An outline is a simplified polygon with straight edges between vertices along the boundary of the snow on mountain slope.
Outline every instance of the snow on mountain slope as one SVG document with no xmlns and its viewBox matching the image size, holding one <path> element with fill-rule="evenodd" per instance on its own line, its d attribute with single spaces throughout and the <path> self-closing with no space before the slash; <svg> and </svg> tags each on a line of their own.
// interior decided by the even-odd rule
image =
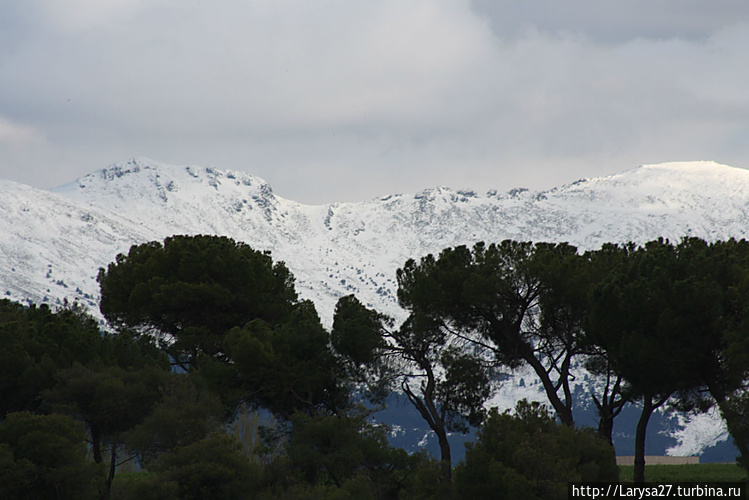
<svg viewBox="0 0 749 500">
<path fill-rule="evenodd" d="M 139 225 L 104 210 L 77 204 L 54 194 L 9 181 L 0 181 L 0 296 L 23 302 L 60 304 L 64 298 L 77 299 L 96 311 L 98 302 L 95 278 L 99 263 L 111 258 L 112 253 L 126 251 L 133 242 L 151 238 L 153 234 Z"/>
<path fill-rule="evenodd" d="M 275 259 L 285 261 L 297 277 L 300 294 L 315 301 L 325 323 L 330 324 L 335 300 L 344 293 L 356 293 L 363 301 L 392 315 L 403 316 L 395 301 L 395 270 L 409 258 L 418 258 L 449 246 L 507 239 L 538 241 L 566 241 L 588 250 L 607 242 L 643 242 L 661 236 L 677 240 L 690 234 L 712 240 L 749 235 L 749 171 L 708 162 L 676 163 L 646 166 L 609 177 L 584 180 L 540 193 L 517 189 L 504 194 L 452 190 L 447 188 L 428 189 L 414 195 L 391 195 L 364 202 L 308 206 L 275 196 L 267 182 L 242 172 L 221 171 L 211 167 L 171 166 L 144 159 L 135 159 L 109 167 L 52 191 L 83 206 L 109 211 L 140 225 L 157 240 L 172 234 L 225 234 L 259 249 L 271 250 Z M 96 294 L 94 282 L 85 291 Z"/>
<path fill-rule="evenodd" d="M 313 300 L 320 306 L 323 317 L 332 319 L 333 307 L 339 293 L 326 287 L 319 269 L 329 253 L 324 225 L 311 222 L 323 219 L 327 209 L 323 207 L 306 206 L 274 196 L 267 182 L 242 172 L 220 171 L 210 167 L 170 166 L 143 159 L 134 159 L 127 162 L 111 166 L 53 190 L 57 194 L 88 207 L 100 207 L 143 225 L 158 240 L 174 234 L 214 234 L 228 236 L 247 243 L 257 250 L 271 250 L 274 260 L 285 260 L 298 279 L 298 290 L 302 296 Z M 107 261 L 96 264 L 101 267 L 115 258 L 114 252 Z"/>
<path fill-rule="evenodd" d="M 712 240 L 749 237 L 749 171 L 708 162 L 690 162 L 643 166 L 614 176 L 582 180 L 540 193 L 517 188 L 506 193 L 434 188 L 415 194 L 394 194 L 363 202 L 307 206 L 276 196 L 265 181 L 247 174 L 208 167 L 167 165 L 142 158 L 116 164 L 48 192 L 9 182 L 0 182 L 0 293 L 13 300 L 58 303 L 66 298 L 87 303 L 96 314 L 98 299 L 97 271 L 133 244 L 162 239 L 173 234 L 214 234 L 230 236 L 259 250 L 270 250 L 274 259 L 285 261 L 296 277 L 299 295 L 315 302 L 324 324 L 331 326 L 335 303 L 342 294 L 355 293 L 366 304 L 402 320 L 404 316 L 395 299 L 395 271 L 409 258 L 417 259 L 450 246 L 514 239 L 528 241 L 565 241 L 584 249 L 598 248 L 604 243 L 645 242 L 662 236 L 676 241 L 687 235 Z M 518 394 L 540 394 L 528 377 L 523 389 L 508 384 L 495 402 L 507 407 Z M 687 420 L 684 435 L 696 435 Z M 705 426 L 703 419 L 693 425 Z"/>
</svg>

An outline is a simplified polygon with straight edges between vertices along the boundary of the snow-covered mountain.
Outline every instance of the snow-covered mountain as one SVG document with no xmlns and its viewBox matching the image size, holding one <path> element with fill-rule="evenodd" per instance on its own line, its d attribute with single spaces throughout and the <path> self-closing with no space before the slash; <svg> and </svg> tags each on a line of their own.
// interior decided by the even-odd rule
<svg viewBox="0 0 749 500">
<path fill-rule="evenodd" d="M 676 240 L 689 234 L 710 240 L 749 236 L 749 171 L 708 162 L 673 163 L 640 167 L 614 176 L 582 180 L 544 192 L 516 189 L 503 193 L 434 188 L 415 194 L 395 194 L 363 202 L 308 206 L 276 196 L 265 181 L 242 172 L 222 171 L 211 167 L 171 166 L 145 159 L 134 159 L 105 168 L 49 192 L 5 181 L 0 184 L 0 247 L 5 257 L 0 263 L 0 293 L 17 300 L 56 301 L 74 297 L 96 307 L 98 290 L 95 272 L 133 244 L 160 239 L 173 234 L 223 234 L 262 250 L 271 250 L 275 260 L 284 260 L 297 277 L 300 294 L 315 301 L 325 323 L 330 323 L 335 302 L 341 294 L 356 293 L 363 301 L 394 316 L 403 316 L 395 301 L 395 270 L 409 258 L 417 258 L 453 245 L 506 240 L 565 241 L 584 249 L 598 248 L 604 242 L 642 242 L 662 236 Z"/>
<path fill-rule="evenodd" d="M 5 180 L 0 183 L 0 295 L 17 301 L 59 303 L 66 298 L 82 302 L 98 313 L 97 271 L 133 245 L 175 234 L 214 234 L 230 236 L 259 250 L 270 250 L 274 259 L 285 261 L 296 277 L 299 294 L 315 302 L 325 325 L 330 326 L 337 298 L 353 292 L 366 304 L 399 319 L 404 316 L 395 299 L 395 271 L 409 258 L 417 258 L 450 246 L 511 239 L 533 241 L 565 241 L 584 249 L 596 249 L 606 242 L 644 242 L 662 236 L 676 241 L 687 235 L 711 240 L 749 237 L 749 171 L 710 162 L 673 163 L 644 166 L 612 176 L 582 180 L 540 193 L 518 188 L 505 193 L 433 188 L 414 194 L 394 194 L 363 202 L 309 206 L 276 196 L 265 181 L 242 172 L 224 171 L 209 167 L 167 165 L 141 158 L 114 165 L 47 192 Z"/>
</svg>

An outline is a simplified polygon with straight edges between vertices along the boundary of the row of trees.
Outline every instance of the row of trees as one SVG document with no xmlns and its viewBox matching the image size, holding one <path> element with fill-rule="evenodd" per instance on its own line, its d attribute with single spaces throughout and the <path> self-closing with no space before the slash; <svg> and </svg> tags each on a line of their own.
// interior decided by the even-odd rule
<svg viewBox="0 0 749 500">
<path fill-rule="evenodd" d="M 0 471 L 9 476 L 0 481 L 8 498 L 60 497 L 62 491 L 85 498 L 93 487 L 87 479 L 92 476 L 104 478 L 97 486 L 107 495 L 112 482 L 124 433 L 140 426 L 162 398 L 161 387 L 169 377 L 169 360 L 146 338 L 139 339 L 127 334 L 102 336 L 97 323 L 77 307 L 68 307 L 54 313 L 48 306 L 27 307 L 5 300 L 0 303 L 0 374 L 0 455 L 5 461 Z M 87 462 L 83 436 L 87 436 L 93 462 Z M 106 451 L 110 459 L 109 467 L 104 467 Z"/>
<path fill-rule="evenodd" d="M 669 401 L 693 410 L 717 402 L 744 457 L 747 436 L 742 385 L 746 375 L 746 294 L 749 248 L 744 241 L 710 244 L 694 239 L 675 245 L 660 240 L 641 247 L 612 245 L 582 255 L 569 245 L 518 243 L 457 247 L 407 263 L 398 273 L 399 299 L 410 315 L 401 326 L 350 296 L 339 299 L 331 333 L 323 328 L 312 303 L 298 299 L 289 268 L 244 244 L 213 236 L 177 236 L 134 247 L 100 272 L 101 311 L 117 332 L 102 334 L 94 322 L 74 306 L 55 311 L 3 302 L 0 320 L 2 377 L 0 381 L 0 462 L 8 463 L 8 498 L 65 497 L 60 491 L 85 485 L 102 498 L 110 497 L 117 467 L 131 458 L 152 473 L 127 491 L 139 498 L 207 498 L 290 497 L 349 495 L 356 498 L 443 497 L 454 491 L 461 495 L 481 496 L 474 478 L 491 471 L 493 490 L 485 495 L 522 490 L 543 499 L 567 495 L 558 488 L 569 480 L 615 480 L 616 474 L 610 443 L 613 419 L 626 402 L 640 400 L 643 409 L 637 433 L 639 477 L 642 481 L 645 427 L 652 411 Z M 403 392 L 438 438 L 441 454 L 439 462 L 388 447 L 383 428 L 373 426 L 360 404 L 363 395 L 377 404 L 395 389 Z M 539 405 L 520 404 L 515 415 L 487 413 L 484 408 L 501 371 L 531 365 L 542 382 L 560 427 Z M 571 385 L 575 371 L 584 367 L 605 381 L 593 396 L 600 413 L 599 440 L 574 428 Z M 227 435 L 227 424 L 248 409 L 271 411 L 278 424 L 265 430 L 264 439 L 243 448 Z M 53 432 L 27 440 L 7 437 L 25 435 L 17 429 L 43 427 L 40 418 L 59 431 L 78 458 L 48 453 L 60 463 L 40 465 L 29 443 L 50 438 Z M 454 474 L 447 432 L 464 430 L 481 425 L 478 439 Z M 78 464 L 82 474 L 103 479 L 98 483 L 50 479 L 62 464 Z M 83 469 L 92 466 L 79 442 L 85 434 L 99 476 Z M 543 464 L 556 464 L 554 474 L 538 469 Z"/>
<path fill-rule="evenodd" d="M 333 332 L 339 348 L 368 369 L 361 381 L 400 380 L 401 388 L 440 440 L 445 473 L 449 474 L 450 454 L 447 432 L 483 421 L 483 405 L 497 369 L 512 369 L 524 364 L 532 368 L 542 384 L 548 400 L 561 424 L 574 427 L 572 381 L 582 366 L 602 380 L 600 392 L 591 394 L 600 414 L 599 435 L 610 442 L 614 419 L 627 402 L 639 402 L 642 409 L 635 436 L 635 481 L 644 481 L 645 434 L 652 412 L 668 403 L 681 410 L 699 411 L 718 404 L 744 460 L 747 455 L 745 389 L 749 366 L 749 242 L 732 240 L 710 244 L 695 237 L 675 244 L 660 239 L 643 245 L 606 245 L 599 250 L 580 254 L 572 245 L 505 241 L 499 244 L 449 248 L 436 257 L 429 255 L 417 262 L 410 259 L 398 273 L 398 300 L 411 314 L 399 330 L 390 330 L 388 321 L 349 297 L 341 300 Z M 345 327 L 347 316 L 356 318 L 354 327 Z"/>
</svg>

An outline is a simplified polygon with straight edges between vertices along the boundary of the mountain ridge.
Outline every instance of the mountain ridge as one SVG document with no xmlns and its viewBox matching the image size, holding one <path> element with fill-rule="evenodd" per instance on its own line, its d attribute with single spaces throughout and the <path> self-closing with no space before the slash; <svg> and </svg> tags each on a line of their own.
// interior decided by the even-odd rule
<svg viewBox="0 0 749 500">
<path fill-rule="evenodd" d="M 470 189 L 430 188 L 411 194 L 390 194 L 359 202 L 306 205 L 277 196 L 267 182 L 250 174 L 189 165 L 173 166 L 140 157 L 108 166 L 48 192 L 9 181 L 0 182 L 0 296 L 21 302 L 61 304 L 65 300 L 78 300 L 99 317 L 97 272 L 134 244 L 158 240 L 174 234 L 214 234 L 228 236 L 260 250 L 271 250 L 273 259 L 286 262 L 296 279 L 300 297 L 314 301 L 324 325 L 331 327 L 335 303 L 340 296 L 354 292 L 365 304 L 402 321 L 406 313 L 397 305 L 395 271 L 410 258 L 417 259 L 448 247 L 506 240 L 568 242 L 583 250 L 600 248 L 603 243 L 641 243 L 661 237 L 676 241 L 690 235 L 712 240 L 749 238 L 749 171 L 712 162 L 679 162 L 643 166 L 609 176 L 583 179 L 541 192 L 518 188 L 503 193 L 493 190 L 481 195 Z M 680 453 L 698 451 L 728 436 L 718 420 L 688 419 L 678 422 L 678 443 L 672 448 Z M 505 408 L 520 396 L 544 398 L 525 373 L 526 384 L 507 383 L 492 403 Z M 685 444 L 694 435 L 707 435 L 701 442 Z M 700 433 L 690 431 L 690 425 L 700 425 Z"/>
<path fill-rule="evenodd" d="M 583 250 L 599 248 L 603 243 L 643 242 L 660 237 L 676 240 L 689 235 L 711 240 L 749 236 L 749 171 L 712 162 L 678 162 L 642 166 L 614 175 L 580 180 L 544 191 L 532 191 L 517 187 L 502 194 L 493 189 L 482 195 L 469 189 L 431 188 L 412 194 L 392 194 L 357 202 L 305 205 L 275 195 L 267 181 L 249 174 L 207 167 L 168 165 L 144 158 L 134 158 L 108 167 L 46 192 L 4 181 L 0 185 L 0 210 L 5 214 L 0 245 L 8 257 L 28 251 L 23 242 L 36 243 L 41 254 L 27 270 L 31 275 L 39 275 L 39 263 L 47 258 L 55 268 L 54 247 L 61 253 L 87 250 L 79 242 L 92 237 L 96 255 L 85 256 L 97 270 L 133 244 L 177 234 L 219 234 L 241 240 L 260 250 L 270 250 L 276 260 L 284 260 L 294 272 L 305 297 L 315 300 L 326 323 L 331 322 L 334 300 L 343 293 L 360 293 L 368 304 L 395 316 L 400 313 L 394 298 L 394 273 L 409 258 L 418 258 L 450 246 L 511 239 L 527 241 L 565 241 Z M 11 290 L 12 296 L 25 294 L 38 300 L 46 294 L 55 301 L 64 298 L 45 283 L 37 283 L 44 293 L 27 286 Z M 77 280 L 75 288 L 95 298 L 99 289 L 89 272 L 89 280 Z M 68 241 L 63 234 L 77 234 L 76 240 Z M 56 224 L 65 231 L 54 234 Z M 0 277 L 9 271 L 0 266 Z"/>
</svg>

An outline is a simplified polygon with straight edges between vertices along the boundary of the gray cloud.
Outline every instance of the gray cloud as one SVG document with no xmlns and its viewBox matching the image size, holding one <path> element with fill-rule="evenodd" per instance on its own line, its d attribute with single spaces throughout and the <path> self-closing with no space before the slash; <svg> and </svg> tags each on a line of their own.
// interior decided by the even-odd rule
<svg viewBox="0 0 749 500">
<path fill-rule="evenodd" d="M 166 0 L 141 1 L 37 0 L 0 8 L 0 29 L 12 26 L 13 37 L 4 32 L 0 54 L 0 177 L 48 188 L 136 154 L 166 162 L 202 164 L 247 171 L 267 179 L 281 196 L 308 202 L 360 200 L 392 192 L 411 192 L 435 185 L 503 190 L 522 185 L 536 189 L 661 161 L 705 158 L 749 168 L 749 95 L 749 70 L 743 62 L 749 43 L 748 7 L 736 0 L 705 5 L 697 1 L 627 2 L 573 1 L 562 11 L 554 1 L 506 2 L 435 0 L 354 0 L 313 3 L 297 0 L 235 2 L 228 0 L 210 2 Z"/>
<path fill-rule="evenodd" d="M 657 40 L 675 38 L 704 39 L 725 28 L 740 22 L 749 22 L 749 4 L 742 0 L 720 0 L 709 4 L 701 0 L 629 0 L 625 2 L 610 0 L 569 0 L 562 2 L 551 0 L 535 0 L 527 2 L 515 2 L 511 0 L 472 0 L 472 6 L 476 13 L 487 19 L 496 35 L 503 39 L 522 38 L 528 30 L 535 30 L 556 34 L 564 33 L 582 35 L 598 42 L 611 43 L 621 43 L 640 38 Z"/>
</svg>

